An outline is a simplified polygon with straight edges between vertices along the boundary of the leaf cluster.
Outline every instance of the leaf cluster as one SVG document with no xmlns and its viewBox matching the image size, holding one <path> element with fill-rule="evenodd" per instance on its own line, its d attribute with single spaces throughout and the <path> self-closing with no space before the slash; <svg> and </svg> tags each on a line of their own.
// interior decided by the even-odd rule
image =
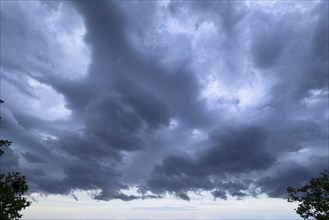
<svg viewBox="0 0 329 220">
<path fill-rule="evenodd" d="M 288 202 L 296 202 L 294 201 L 301 202 L 295 212 L 305 219 L 329 220 L 329 170 L 324 170 L 326 171 L 322 172 L 320 177 L 316 178 L 312 178 L 309 183 L 299 188 L 294 188 L 290 186 L 287 188 L 288 196 Z"/>
<path fill-rule="evenodd" d="M 6 174 L 0 174 L 0 219 L 18 219 L 22 217 L 22 214 L 19 214 L 20 210 L 24 209 L 29 206 L 30 206 L 31 202 L 27 201 L 27 197 L 24 197 L 24 193 L 28 190 L 28 185 L 27 185 L 25 177 L 18 172 L 13 172 Z"/>
<path fill-rule="evenodd" d="M 1 149 L 1 147 L 4 147 L 2 146 L 7 147 L 8 147 L 13 143 L 11 141 L 7 140 L 2 140 L 1 138 L 0 143 L 0 156 L 4 154 L 4 150 Z"/>
</svg>

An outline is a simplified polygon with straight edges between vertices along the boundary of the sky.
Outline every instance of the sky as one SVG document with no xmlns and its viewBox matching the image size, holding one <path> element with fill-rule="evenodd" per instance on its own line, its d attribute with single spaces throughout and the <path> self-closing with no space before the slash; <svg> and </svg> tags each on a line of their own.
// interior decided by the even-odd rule
<svg viewBox="0 0 329 220">
<path fill-rule="evenodd" d="M 24 212 L 24 218 L 146 218 L 233 218 L 273 218 L 277 219 L 298 218 L 294 211 L 295 206 L 286 202 L 288 186 L 300 186 L 329 167 L 328 130 L 328 76 L 329 68 L 328 1 L 18 1 L 1 1 L 1 99 L 5 101 L 1 106 L 1 137 L 14 142 L 1 159 L 1 171 L 19 171 L 27 177 L 32 206 Z"/>
</svg>

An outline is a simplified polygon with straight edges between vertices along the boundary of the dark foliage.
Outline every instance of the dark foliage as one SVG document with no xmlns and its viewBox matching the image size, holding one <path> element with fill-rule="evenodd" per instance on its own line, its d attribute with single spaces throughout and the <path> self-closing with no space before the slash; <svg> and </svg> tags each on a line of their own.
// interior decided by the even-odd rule
<svg viewBox="0 0 329 220">
<path fill-rule="evenodd" d="M 288 194 L 288 202 L 294 202 L 296 201 L 300 203 L 296 211 L 301 217 L 305 219 L 328 220 L 329 218 L 329 170 L 324 170 L 326 171 L 322 172 L 320 177 L 316 178 L 312 178 L 309 183 L 299 188 L 294 188 L 290 186 L 287 188 Z"/>
</svg>

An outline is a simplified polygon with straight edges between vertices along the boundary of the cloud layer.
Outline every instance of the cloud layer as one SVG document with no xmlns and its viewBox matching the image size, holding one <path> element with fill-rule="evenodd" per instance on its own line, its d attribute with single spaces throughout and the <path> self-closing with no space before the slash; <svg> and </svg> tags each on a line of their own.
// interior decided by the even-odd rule
<svg viewBox="0 0 329 220">
<path fill-rule="evenodd" d="M 15 142 L 14 146 L 1 160 L 3 170 L 19 169 L 25 174 L 33 192 L 61 194 L 69 194 L 76 190 L 91 190 L 95 199 L 120 199 L 128 201 L 139 198 L 159 198 L 168 193 L 185 200 L 190 200 L 189 193 L 208 191 L 216 198 L 257 196 L 263 193 L 271 197 L 285 197 L 286 186 L 302 184 L 328 167 L 328 2 L 237 2 L 223 1 L 160 2 L 72 1 L 30 2 L 1 2 L 1 94 L 6 103 L 2 105 L 2 136 Z M 138 186 L 138 195 L 126 195 L 123 190 Z"/>
</svg>

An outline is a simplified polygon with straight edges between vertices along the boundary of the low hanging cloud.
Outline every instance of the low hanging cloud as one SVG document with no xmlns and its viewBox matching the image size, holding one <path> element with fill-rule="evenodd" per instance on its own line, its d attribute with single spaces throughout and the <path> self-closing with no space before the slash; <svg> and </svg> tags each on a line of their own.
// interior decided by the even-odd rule
<svg viewBox="0 0 329 220">
<path fill-rule="evenodd" d="M 226 189 L 232 196 L 248 195 L 240 191 L 247 190 L 251 183 L 251 179 L 244 179 L 242 176 L 250 175 L 259 170 L 265 170 L 270 167 L 275 163 L 275 159 L 270 153 L 266 151 L 266 143 L 264 135 L 258 128 L 247 126 L 242 126 L 238 128 L 224 128 L 211 132 L 210 137 L 209 146 L 196 153 L 194 157 L 185 155 L 180 156 L 174 155 L 168 157 L 163 160 L 162 164 L 155 167 L 151 174 L 151 178 L 147 184 L 146 190 L 153 191 L 155 194 L 168 192 L 175 193 L 184 200 L 190 200 L 185 192 L 196 191 L 200 189 L 209 191 L 213 190 L 214 197 L 219 197 L 226 198 Z M 237 181 L 231 181 L 238 176 L 242 177 Z"/>
<path fill-rule="evenodd" d="M 158 198 L 170 194 L 184 200 L 191 200 L 191 193 L 210 192 L 215 199 L 241 198 L 263 194 L 272 197 L 285 197 L 286 186 L 302 184 L 328 167 L 328 34 L 328 5 L 325 1 L 311 2 L 276 2 L 272 3 L 219 1 L 164 2 L 62 1 L 22 1 L 18 2 L 3 2 L 1 9 L 1 49 L 2 105 L 2 136 L 15 142 L 12 149 L 8 149 L 1 162 L 3 171 L 19 170 L 26 175 L 32 192 L 70 195 L 76 190 L 92 191 L 92 197 L 101 200 L 120 199 L 128 202 L 135 199 Z M 124 192 L 132 187 L 138 187 L 136 194 L 130 195 Z"/>
</svg>

